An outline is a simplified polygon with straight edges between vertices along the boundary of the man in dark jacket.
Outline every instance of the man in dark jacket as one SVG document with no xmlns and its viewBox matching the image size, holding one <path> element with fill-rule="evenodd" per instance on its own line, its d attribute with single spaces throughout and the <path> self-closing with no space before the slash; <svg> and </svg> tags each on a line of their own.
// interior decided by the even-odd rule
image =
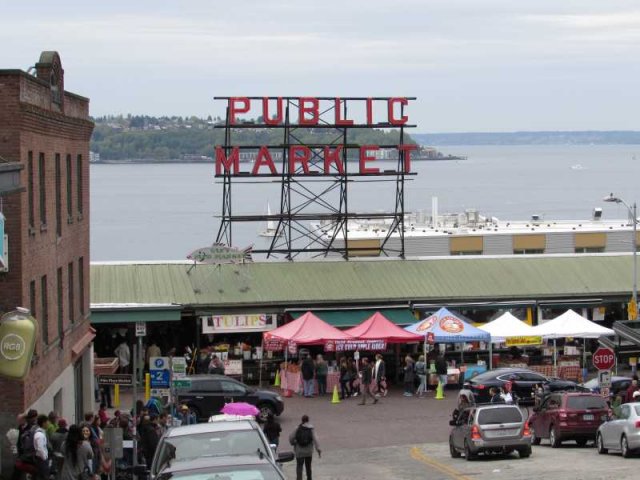
<svg viewBox="0 0 640 480">
<path fill-rule="evenodd" d="M 373 375 L 373 371 L 369 362 L 368 358 L 364 357 L 362 360 L 362 369 L 360 373 L 362 388 L 361 386 L 362 394 L 362 400 L 358 405 L 365 405 L 366 403 L 367 396 L 372 399 L 374 404 L 378 402 L 378 399 L 373 397 L 370 389 Z"/>
<path fill-rule="evenodd" d="M 301 364 L 301 373 L 303 381 L 303 393 L 305 397 L 312 397 L 315 391 L 314 386 L 314 381 L 315 365 L 311 357 L 308 354 L 303 360 Z"/>
<path fill-rule="evenodd" d="M 439 355 L 436 360 L 435 364 L 436 370 L 437 376 L 438 374 L 439 383 L 441 383 L 443 390 L 446 386 L 448 381 L 448 366 L 446 361 L 443 355 Z"/>
</svg>

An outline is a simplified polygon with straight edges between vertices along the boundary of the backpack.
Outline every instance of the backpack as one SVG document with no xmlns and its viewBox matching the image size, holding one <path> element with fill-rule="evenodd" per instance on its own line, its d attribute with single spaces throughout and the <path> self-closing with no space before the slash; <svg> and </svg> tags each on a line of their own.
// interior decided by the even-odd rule
<svg viewBox="0 0 640 480">
<path fill-rule="evenodd" d="M 306 447 L 312 444 L 313 440 L 313 436 L 312 429 L 300 426 L 296 429 L 295 439 L 296 445 L 302 447 Z"/>
<path fill-rule="evenodd" d="M 22 452 L 21 459 L 25 461 L 35 461 L 35 449 L 34 438 L 37 427 L 33 426 L 27 430 L 21 435 L 19 440 Z"/>
</svg>

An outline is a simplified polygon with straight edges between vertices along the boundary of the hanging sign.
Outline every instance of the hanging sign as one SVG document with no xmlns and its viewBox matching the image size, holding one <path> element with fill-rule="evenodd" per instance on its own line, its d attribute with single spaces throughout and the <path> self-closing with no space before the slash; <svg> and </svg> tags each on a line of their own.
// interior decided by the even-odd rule
<svg viewBox="0 0 640 480">
<path fill-rule="evenodd" d="M 135 327 L 135 336 L 138 337 L 142 337 L 146 336 L 146 323 L 144 322 L 136 322 Z"/>
<path fill-rule="evenodd" d="M 224 367 L 224 375 L 243 375 L 243 364 L 242 360 L 228 360 L 223 361 Z"/>
<path fill-rule="evenodd" d="M 149 361 L 150 371 L 150 376 L 151 388 L 170 388 L 170 373 L 169 366 L 170 364 L 169 357 L 150 357 Z"/>
<path fill-rule="evenodd" d="M 435 334 L 432 332 L 428 332 L 426 336 L 426 340 L 427 344 L 431 345 L 435 344 Z"/>
<path fill-rule="evenodd" d="M 543 344 L 541 336 L 519 336 L 515 337 L 507 337 L 505 342 L 507 346 L 520 346 L 539 345 Z"/>
<path fill-rule="evenodd" d="M 21 379 L 28 375 L 35 346 L 37 327 L 36 321 L 27 309 L 23 308 L 18 308 L 17 310 L 9 312 L 2 316 L 0 320 L 0 376 L 16 379 Z"/>
<path fill-rule="evenodd" d="M 202 334 L 212 334 L 228 332 L 258 332 L 272 330 L 275 326 L 273 319 L 273 315 L 261 314 L 246 314 L 244 315 L 219 315 L 201 316 L 202 330 Z"/>
<path fill-rule="evenodd" d="M 353 351 L 357 350 L 372 351 L 382 351 L 386 350 L 386 341 L 382 339 L 371 339 L 369 340 L 347 340 L 327 341 L 324 348 L 325 352 L 330 352 Z"/>
</svg>

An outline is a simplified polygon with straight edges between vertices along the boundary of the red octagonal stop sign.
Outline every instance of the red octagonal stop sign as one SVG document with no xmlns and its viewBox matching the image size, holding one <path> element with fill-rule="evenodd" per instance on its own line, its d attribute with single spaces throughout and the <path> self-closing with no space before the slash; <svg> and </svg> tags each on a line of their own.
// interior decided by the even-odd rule
<svg viewBox="0 0 640 480">
<path fill-rule="evenodd" d="M 610 370 L 614 367 L 615 363 L 615 354 L 611 349 L 603 347 L 599 347 L 594 353 L 592 359 L 594 367 L 599 370 Z"/>
</svg>

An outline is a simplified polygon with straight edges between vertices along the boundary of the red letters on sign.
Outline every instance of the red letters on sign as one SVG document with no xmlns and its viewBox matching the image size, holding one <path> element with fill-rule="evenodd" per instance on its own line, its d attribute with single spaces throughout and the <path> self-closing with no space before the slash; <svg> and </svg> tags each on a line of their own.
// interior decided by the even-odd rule
<svg viewBox="0 0 640 480">
<path fill-rule="evenodd" d="M 216 146 L 216 176 L 222 175 L 224 166 L 224 173 L 229 172 L 232 174 L 237 174 L 239 170 L 239 147 L 232 147 L 231 153 L 228 158 L 225 153 L 224 148 L 220 146 Z"/>
<path fill-rule="evenodd" d="M 252 170 L 251 175 L 257 175 L 261 166 L 266 165 L 269 167 L 271 174 L 277 175 L 277 171 L 267 146 L 261 146 L 258 153 Z"/>
<path fill-rule="evenodd" d="M 299 100 L 299 124 L 308 126 L 317 125 L 319 121 L 319 101 L 317 98 L 307 97 L 301 97 Z M 311 116 L 309 119 L 306 114 L 310 114 Z"/>
<path fill-rule="evenodd" d="M 404 161 L 404 173 L 409 173 L 411 170 L 411 152 L 417 150 L 417 145 L 407 144 L 398 145 L 398 152 L 405 152 Z"/>
<path fill-rule="evenodd" d="M 232 125 L 236 123 L 236 115 L 240 113 L 248 113 L 250 109 L 250 100 L 245 97 L 232 97 L 229 101 L 229 121 Z"/>
<path fill-rule="evenodd" d="M 271 118 L 269 111 L 269 98 L 264 96 L 262 101 L 263 105 L 263 119 L 265 124 L 270 125 L 277 125 L 283 123 L 283 99 L 280 97 L 277 98 L 276 103 L 276 113 L 275 117 Z"/>
<path fill-rule="evenodd" d="M 299 145 L 295 145 L 290 147 L 289 152 L 289 157 L 288 161 L 290 174 L 295 174 L 296 170 L 296 163 L 299 162 L 301 163 L 303 171 L 305 175 L 309 174 L 308 162 L 311 156 L 311 152 L 309 148 L 305 146 Z"/>
<path fill-rule="evenodd" d="M 371 168 L 366 166 L 366 162 L 375 161 L 376 159 L 374 156 L 368 155 L 369 151 L 375 151 L 379 150 L 379 147 L 375 145 L 363 145 L 360 149 L 359 166 L 359 170 L 360 174 L 372 174 L 379 173 L 379 168 Z"/>
<path fill-rule="evenodd" d="M 334 149 L 328 146 L 324 146 L 324 174 L 331 174 L 331 164 L 335 163 L 338 174 L 344 174 L 344 166 L 341 157 L 343 149 L 343 146 L 338 146 Z"/>
<path fill-rule="evenodd" d="M 404 115 L 399 119 L 395 118 L 394 107 L 397 104 L 404 106 L 408 105 L 408 100 L 405 98 L 394 98 L 396 97 L 388 99 L 388 120 L 390 124 L 399 126 L 408 123 L 408 116 Z"/>
<path fill-rule="evenodd" d="M 347 126 L 355 124 L 353 120 L 346 119 L 342 119 L 342 103 L 340 98 L 335 98 L 335 124 L 338 126 Z"/>
<path fill-rule="evenodd" d="M 366 103 L 366 121 L 367 125 L 373 125 L 373 102 L 372 98 L 367 98 Z"/>
</svg>

